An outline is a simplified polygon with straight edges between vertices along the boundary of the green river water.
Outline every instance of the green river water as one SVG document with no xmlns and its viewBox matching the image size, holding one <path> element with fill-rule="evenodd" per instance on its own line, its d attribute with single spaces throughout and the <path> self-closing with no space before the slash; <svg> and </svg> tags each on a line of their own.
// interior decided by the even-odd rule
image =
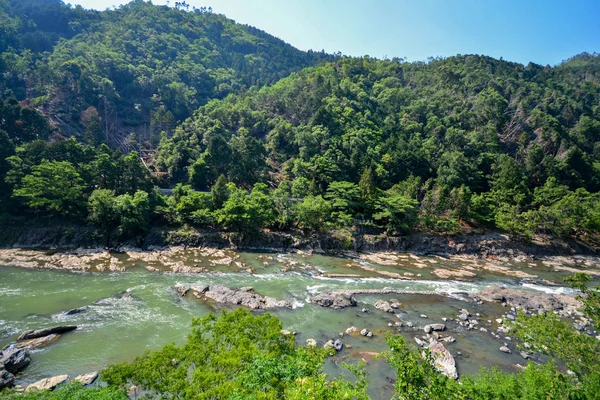
<svg viewBox="0 0 600 400">
<path fill-rule="evenodd" d="M 479 320 L 485 327 L 487 320 L 493 320 L 507 310 L 499 305 L 490 304 L 476 305 L 463 294 L 478 291 L 492 284 L 497 284 L 550 292 L 568 292 L 564 287 L 542 285 L 539 280 L 559 282 L 567 275 L 541 266 L 528 266 L 539 276 L 538 280 L 526 280 L 491 274 L 479 275 L 470 282 L 432 279 L 429 269 L 411 268 L 410 262 L 396 266 L 374 266 L 388 271 L 422 273 L 418 280 L 392 279 L 361 270 L 348 271 L 348 259 L 316 255 L 239 253 L 239 259 L 255 269 L 254 274 L 231 271 L 227 268 L 202 274 L 181 274 L 150 272 L 139 263 L 132 265 L 123 272 L 77 272 L 0 266 L 0 348 L 14 340 L 21 331 L 62 324 L 73 324 L 79 326 L 76 331 L 63 335 L 57 342 L 46 348 L 33 350 L 31 365 L 18 376 L 18 383 L 26 384 L 39 379 L 60 374 L 75 375 L 99 370 L 108 364 L 131 359 L 147 350 L 158 349 L 169 342 L 182 343 L 189 332 L 192 319 L 227 307 L 201 301 L 192 297 L 179 298 L 170 287 L 175 284 L 221 284 L 231 287 L 252 286 L 258 293 L 290 301 L 295 308 L 273 311 L 282 321 L 285 329 L 299 332 L 296 343 L 304 344 L 307 338 L 315 338 L 320 345 L 352 325 L 374 331 L 374 338 L 343 336 L 343 342 L 350 346 L 328 361 L 327 372 L 334 376 L 342 371 L 339 363 L 366 360 L 370 381 L 370 393 L 375 398 L 390 398 L 394 376 L 383 360 L 374 360 L 370 353 L 386 350 L 385 337 L 387 332 L 403 334 L 411 344 L 426 323 L 441 322 L 442 317 L 454 319 L 461 308 L 467 308 L 472 314 L 479 313 Z M 495 365 L 507 371 L 514 371 L 513 364 L 525 362 L 515 351 L 510 356 L 497 350 L 503 344 L 488 333 L 462 330 L 453 322 L 448 322 L 448 333 L 456 338 L 456 342 L 446 346 L 456 358 L 459 374 L 473 374 L 481 367 Z M 350 288 L 388 288 L 436 291 L 454 294 L 450 296 L 406 295 L 373 296 L 357 295 L 358 306 L 336 311 L 308 303 L 309 296 L 323 291 Z M 403 305 L 395 315 L 375 310 L 375 300 L 397 298 Z M 415 323 L 415 328 L 390 328 L 387 323 L 399 320 Z M 61 316 L 61 312 L 81 306 L 90 306 L 85 312 L 67 317 Z M 282 272 L 282 262 L 297 259 L 301 267 Z M 324 277 L 322 273 L 348 273 L 365 275 L 361 277 Z M 444 265 L 445 261 L 440 259 L 430 263 Z M 361 313 L 362 307 L 369 308 L 369 313 Z M 513 264 L 511 268 L 527 268 Z"/>
</svg>

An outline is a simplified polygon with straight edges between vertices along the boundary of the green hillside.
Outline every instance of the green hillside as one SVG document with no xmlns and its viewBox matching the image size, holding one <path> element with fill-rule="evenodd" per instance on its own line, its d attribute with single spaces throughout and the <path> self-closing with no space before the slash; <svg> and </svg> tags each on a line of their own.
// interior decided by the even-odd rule
<svg viewBox="0 0 600 400">
<path fill-rule="evenodd" d="M 300 188 L 298 196 L 309 194 L 334 198 L 345 195 L 345 205 L 332 207 L 342 214 L 340 222 L 354 218 L 380 218 L 389 225 L 390 201 L 413 207 L 419 222 L 411 218 L 406 224 L 444 232 L 459 231 L 461 223 L 495 226 L 515 232 L 550 232 L 568 235 L 597 229 L 598 218 L 587 213 L 597 209 L 597 192 L 600 180 L 600 56 L 581 54 L 555 67 L 518 64 L 476 55 L 459 56 L 413 63 L 367 58 L 347 58 L 293 74 L 274 85 L 207 104 L 178 128 L 172 138 L 164 138 L 159 149 L 158 163 L 174 182 L 189 180 L 196 189 L 205 190 L 222 174 L 238 185 L 249 187 L 257 182 L 267 182 L 274 187 L 282 184 Z M 575 209 L 583 203 L 592 209 Z"/>
<path fill-rule="evenodd" d="M 124 149 L 134 148 L 136 140 L 147 147 L 158 141 L 160 131 L 170 132 L 178 122 L 190 116 L 193 111 L 210 100 L 243 91 L 252 86 L 273 83 L 292 72 L 333 58 L 323 53 L 303 52 L 256 28 L 239 24 L 206 8 L 196 9 L 184 4 L 171 8 L 137 0 L 113 10 L 99 12 L 66 5 L 61 0 L 0 0 L 2 32 L 0 38 L 0 95 L 27 102 L 45 114 L 63 134 L 79 136 L 92 145 L 106 142 Z M 90 129 L 90 119 L 102 119 L 101 129 Z"/>
</svg>

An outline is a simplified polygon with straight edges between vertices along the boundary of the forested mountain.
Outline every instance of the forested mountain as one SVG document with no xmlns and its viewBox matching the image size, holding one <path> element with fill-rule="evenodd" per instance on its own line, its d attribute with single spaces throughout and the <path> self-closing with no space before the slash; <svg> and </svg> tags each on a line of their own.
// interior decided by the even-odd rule
<svg viewBox="0 0 600 400">
<path fill-rule="evenodd" d="M 447 234 L 490 227 L 529 237 L 536 232 L 595 241 L 600 227 L 600 56 L 583 53 L 556 66 L 524 65 L 477 55 L 462 55 L 419 62 L 343 57 L 299 50 L 255 28 L 240 25 L 208 8 L 195 9 L 180 1 L 172 8 L 138 0 L 114 9 L 100 12 L 67 5 L 58 0 L 0 0 L 0 93 L 4 99 L 0 105 L 0 207 L 14 215 L 68 217 L 97 224 L 108 232 L 117 229 L 123 237 L 139 233 L 152 224 L 189 224 L 243 232 L 265 228 L 355 232 L 364 229 L 400 235 L 414 230 Z M 175 186 L 172 198 L 160 196 L 153 186 Z M 120 217 L 103 218 L 108 211 Z M 143 151 L 159 147 L 154 155 Z"/>
<path fill-rule="evenodd" d="M 600 56 L 581 54 L 555 67 L 530 64 L 526 66 L 482 56 L 470 55 L 412 63 L 368 58 L 347 58 L 293 74 L 274 85 L 209 103 L 179 127 L 171 138 L 164 137 L 159 150 L 158 162 L 175 182 L 188 180 L 197 189 L 208 189 L 222 173 L 237 184 L 247 187 L 261 181 L 275 186 L 283 184 L 299 188 L 295 196 L 322 195 L 345 200 L 332 206 L 344 220 L 354 216 L 389 220 L 395 208 L 417 207 L 422 228 L 446 231 L 458 230 L 460 221 L 489 224 L 516 231 L 550 231 L 597 228 L 598 219 L 565 221 L 567 215 L 581 215 L 597 209 L 597 195 L 600 179 Z M 592 208 L 587 211 L 573 209 L 584 204 Z"/>
<path fill-rule="evenodd" d="M 171 8 L 137 0 L 115 9 L 100 12 L 66 5 L 61 0 L 0 0 L 0 93 L 5 99 L 13 97 L 26 102 L 44 113 L 63 134 L 77 136 L 92 144 L 105 142 L 127 149 L 138 141 L 147 147 L 158 141 L 160 131 L 171 132 L 177 123 L 190 116 L 193 111 L 213 99 L 240 92 L 254 85 L 271 84 L 295 71 L 334 58 L 323 53 L 303 52 L 256 28 L 239 24 L 204 7 L 196 9 L 182 2 Z"/>
</svg>

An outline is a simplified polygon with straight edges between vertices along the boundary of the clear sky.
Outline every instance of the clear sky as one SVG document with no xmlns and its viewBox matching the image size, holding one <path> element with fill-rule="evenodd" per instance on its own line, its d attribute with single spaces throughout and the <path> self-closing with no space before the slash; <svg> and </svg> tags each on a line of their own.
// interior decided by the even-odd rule
<svg viewBox="0 0 600 400">
<path fill-rule="evenodd" d="M 379 58 L 406 57 L 408 61 L 425 60 L 430 57 L 464 54 L 483 54 L 512 61 L 553 65 L 582 52 L 600 52 L 600 0 L 339 0 L 212 0 L 186 0 L 192 7 L 211 6 L 214 12 L 221 13 L 239 22 L 255 26 L 303 50 L 322 50 L 355 56 L 368 55 Z M 101 10 L 127 2 L 127 0 L 64 0 L 70 3 Z M 154 0 L 153 4 L 166 4 L 166 0 Z"/>
</svg>

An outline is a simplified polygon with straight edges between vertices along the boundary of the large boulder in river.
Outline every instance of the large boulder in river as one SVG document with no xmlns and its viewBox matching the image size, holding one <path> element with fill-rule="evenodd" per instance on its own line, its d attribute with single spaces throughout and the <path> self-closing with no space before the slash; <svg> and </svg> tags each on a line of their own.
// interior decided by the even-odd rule
<svg viewBox="0 0 600 400">
<path fill-rule="evenodd" d="M 525 310 L 539 310 L 548 311 L 579 308 L 581 304 L 578 300 L 571 296 L 563 295 L 550 294 L 539 292 L 517 289 L 513 289 L 496 286 L 491 286 L 475 294 L 476 299 L 492 302 L 500 302 L 505 303 L 513 307 Z"/>
<path fill-rule="evenodd" d="M 14 384 L 15 378 L 13 374 L 4 369 L 0 365 L 0 390 L 1 390 L 7 387 L 12 387 Z"/>
<path fill-rule="evenodd" d="M 315 296 L 310 299 L 312 303 L 317 304 L 323 307 L 330 307 L 336 309 L 340 309 L 352 306 L 356 306 L 357 303 L 355 298 L 351 295 L 346 293 L 338 293 L 324 292 Z"/>
<path fill-rule="evenodd" d="M 77 329 L 77 326 L 72 326 L 60 326 L 40 329 L 38 330 L 29 330 L 24 332 L 19 336 L 17 340 L 19 341 L 38 338 L 46 336 L 53 334 L 60 334 L 68 332 Z"/>
<path fill-rule="evenodd" d="M 50 378 L 46 378 L 38 381 L 29 385 L 26 390 L 28 392 L 34 390 L 53 390 L 59 385 L 67 381 L 69 377 L 68 375 L 61 375 Z"/>
<path fill-rule="evenodd" d="M 453 357 L 443 344 L 435 340 L 427 346 L 429 350 L 433 359 L 433 365 L 443 374 L 453 379 L 458 379 L 458 373 L 456 367 L 455 361 Z"/>
<path fill-rule="evenodd" d="M 0 354 L 0 365 L 4 365 L 4 369 L 13 374 L 15 374 L 27 367 L 31 361 L 30 356 L 29 350 L 25 349 L 20 349 L 13 345 L 8 345 L 10 346 L 5 347 Z"/>
<path fill-rule="evenodd" d="M 233 289 L 222 285 L 202 286 L 193 286 L 187 289 L 184 286 L 178 285 L 173 287 L 181 296 L 190 292 L 196 297 L 204 299 L 209 299 L 219 303 L 245 306 L 251 309 L 263 309 L 286 308 L 292 308 L 289 302 L 258 294 L 250 287 L 246 287 L 238 289 Z"/>
<path fill-rule="evenodd" d="M 93 383 L 98 377 L 99 376 L 98 372 L 91 372 L 91 373 L 79 375 L 73 379 L 76 381 L 80 383 L 85 386 L 85 385 L 89 385 Z"/>
<path fill-rule="evenodd" d="M 25 340 L 20 341 L 14 344 L 16 348 L 24 349 L 22 348 L 32 349 L 44 347 L 49 345 L 57 340 L 61 336 L 57 334 L 50 334 L 50 335 L 38 338 Z"/>
</svg>

